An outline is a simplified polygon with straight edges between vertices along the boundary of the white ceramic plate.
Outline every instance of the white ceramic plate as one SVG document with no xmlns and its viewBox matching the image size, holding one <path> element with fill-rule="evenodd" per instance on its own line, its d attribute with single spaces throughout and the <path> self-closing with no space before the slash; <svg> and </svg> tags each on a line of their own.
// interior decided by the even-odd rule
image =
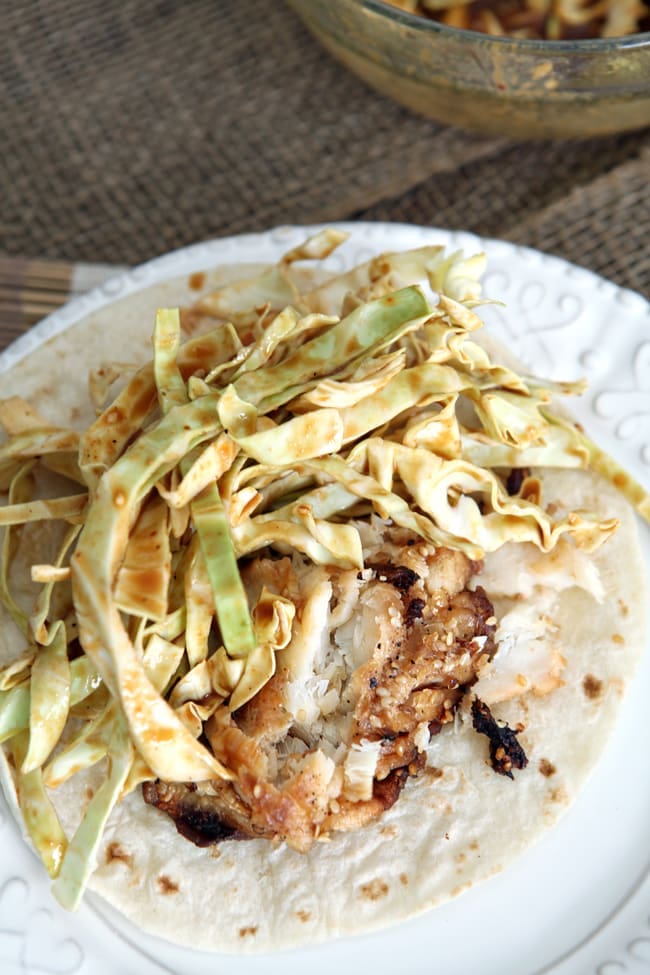
<svg viewBox="0 0 650 975">
<path fill-rule="evenodd" d="M 502 874 L 434 912 L 379 933 L 271 956 L 237 957 L 194 953 L 141 934 L 97 898 L 88 896 L 77 915 L 66 914 L 52 901 L 45 872 L 24 845 L 6 807 L 0 804 L 0 971 L 5 975 L 123 975 L 171 972 L 183 975 L 325 975 L 361 971 L 384 975 L 405 971 L 412 975 L 637 975 L 650 971 L 650 665 L 648 653 L 605 755 L 578 802 L 552 833 Z M 327 263 L 336 271 L 385 250 L 439 243 L 473 252 L 484 248 L 490 258 L 484 293 L 504 301 L 507 307 L 484 308 L 484 318 L 516 355 L 539 374 L 568 379 L 586 375 L 591 387 L 574 412 L 591 435 L 650 488 L 650 306 L 643 298 L 564 261 L 498 241 L 482 241 L 473 236 L 400 224 L 347 224 L 351 238 Z M 39 345 L 95 309 L 156 282 L 226 263 L 273 261 L 316 228 L 291 228 L 218 240 L 176 251 L 123 274 L 53 314 L 0 355 L 0 375 Z M 643 526 L 644 545 L 650 566 L 650 532 Z M 206 889 L 205 911 L 219 911 Z"/>
</svg>

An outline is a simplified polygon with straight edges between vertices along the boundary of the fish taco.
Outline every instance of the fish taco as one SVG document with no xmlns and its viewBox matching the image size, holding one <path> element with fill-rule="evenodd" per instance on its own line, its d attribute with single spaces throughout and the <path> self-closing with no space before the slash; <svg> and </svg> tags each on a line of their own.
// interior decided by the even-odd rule
<svg viewBox="0 0 650 975">
<path fill-rule="evenodd" d="M 484 336 L 479 313 L 484 256 L 447 253 L 435 245 L 379 257 L 334 277 L 314 269 L 345 237 L 335 229 L 316 234 L 271 267 L 223 268 L 202 278 L 199 297 L 180 279 L 152 287 L 101 309 L 31 353 L 2 377 L 0 487 L 6 494 L 0 587 L 0 730 L 3 790 L 52 879 L 55 898 L 73 910 L 88 886 L 147 931 L 182 944 L 211 951 L 268 951 L 369 930 L 430 909 L 502 869 L 559 819 L 599 758 L 645 643 L 644 571 L 635 512 L 650 518 L 649 496 L 572 421 L 560 402 L 585 386 L 530 377 Z"/>
</svg>

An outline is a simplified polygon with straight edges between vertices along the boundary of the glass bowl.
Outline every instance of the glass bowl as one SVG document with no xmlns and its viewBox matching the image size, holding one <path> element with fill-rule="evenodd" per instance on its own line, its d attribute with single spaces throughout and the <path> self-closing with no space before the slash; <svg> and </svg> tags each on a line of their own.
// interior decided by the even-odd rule
<svg viewBox="0 0 650 975">
<path fill-rule="evenodd" d="M 335 57 L 373 87 L 406 106 L 437 121 L 498 135 L 544 138 L 585 137 L 635 129 L 650 124 L 650 31 L 620 38 L 561 41 L 529 40 L 495 36 L 454 28 L 405 12 L 378 0 L 288 0 L 308 28 Z"/>
</svg>

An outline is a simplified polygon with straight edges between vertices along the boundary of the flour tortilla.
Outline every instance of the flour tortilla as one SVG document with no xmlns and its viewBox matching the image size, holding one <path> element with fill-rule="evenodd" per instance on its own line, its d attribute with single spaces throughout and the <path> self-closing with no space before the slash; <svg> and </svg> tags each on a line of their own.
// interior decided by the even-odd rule
<svg viewBox="0 0 650 975">
<path fill-rule="evenodd" d="M 552 613 L 560 626 L 560 640 L 567 662 L 563 686 L 545 697 L 528 696 L 494 707 L 495 716 L 526 727 L 520 738 L 530 763 L 513 781 L 495 774 L 487 763 L 487 740 L 473 731 L 467 717 L 446 728 L 430 745 L 430 768 L 408 782 L 398 802 L 375 823 L 355 833 L 335 835 L 304 855 L 262 840 L 228 841 L 200 850 L 178 834 L 170 817 L 143 802 L 137 789 L 111 815 L 89 886 L 137 925 L 160 937 L 199 949 L 230 952 L 270 951 L 366 931 L 409 918 L 445 901 L 504 868 L 557 821 L 577 795 L 602 752 L 645 644 L 644 568 L 634 516 L 626 502 L 604 481 L 585 472 L 561 471 L 544 473 L 545 500 L 557 499 L 563 506 L 588 507 L 620 519 L 621 527 L 595 556 L 607 596 L 601 605 L 576 587 L 562 592 Z M 2 377 L 2 396 L 23 395 L 54 422 L 83 429 L 93 418 L 84 381 L 90 366 L 115 359 L 138 362 L 149 357 L 153 316 L 157 307 L 189 303 L 197 298 L 184 278 L 142 291 L 100 310 L 46 343 Z M 70 835 L 102 770 L 97 768 L 76 777 L 52 794 L 66 832 Z M 0 663 L 16 655 L 23 643 L 11 621 L 1 616 Z M 252 273 L 250 265 L 207 274 L 205 288 Z M 3 788 L 19 819 L 11 771 L 5 759 L 0 764 Z"/>
</svg>

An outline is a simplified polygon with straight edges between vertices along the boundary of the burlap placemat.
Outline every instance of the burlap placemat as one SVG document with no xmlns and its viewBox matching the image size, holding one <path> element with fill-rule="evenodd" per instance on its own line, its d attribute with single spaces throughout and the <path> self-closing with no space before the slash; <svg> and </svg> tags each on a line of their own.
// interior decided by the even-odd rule
<svg viewBox="0 0 650 975">
<path fill-rule="evenodd" d="M 278 223 L 334 219 L 402 192 L 433 173 L 448 170 L 494 149 L 492 141 L 434 126 L 372 93 L 322 52 L 282 0 L 192 0 L 182 3 L 129 0 L 119 3 L 90 0 L 26 0 L 3 13 L 4 53 L 0 94 L 4 176 L 12 190 L 0 216 L 3 246 L 11 252 L 133 263 L 203 237 L 264 228 Z"/>
<path fill-rule="evenodd" d="M 0 251 L 16 255 L 132 264 L 191 241 L 284 223 L 347 218 L 355 215 L 461 227 L 555 250 L 640 290 L 650 290 L 647 250 L 650 216 L 643 178 L 649 136 L 636 134 L 578 144 L 513 144 L 441 127 L 411 114 L 369 90 L 326 55 L 281 0 L 190 0 L 184 1 L 25 0 L 4 10 L 0 73 L 0 183 L 6 191 L 0 213 Z"/>
</svg>

